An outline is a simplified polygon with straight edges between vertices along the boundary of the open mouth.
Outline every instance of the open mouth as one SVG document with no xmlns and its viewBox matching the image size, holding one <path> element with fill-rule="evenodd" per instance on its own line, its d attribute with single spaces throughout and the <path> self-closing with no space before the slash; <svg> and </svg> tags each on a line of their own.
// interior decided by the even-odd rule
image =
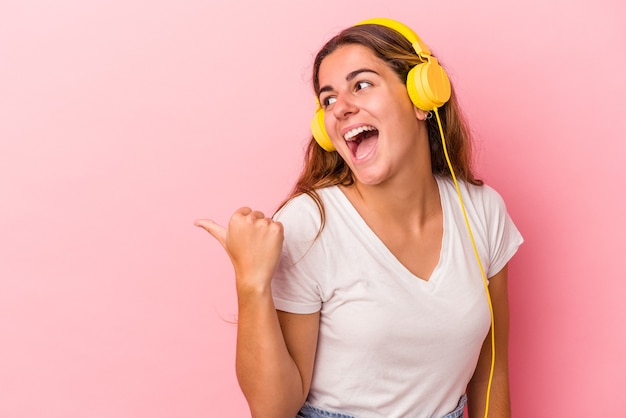
<svg viewBox="0 0 626 418">
<path fill-rule="evenodd" d="M 369 155 L 376 147 L 379 131 L 374 127 L 365 125 L 354 129 L 344 134 L 345 141 L 353 155 L 357 159 L 362 159 Z"/>
</svg>

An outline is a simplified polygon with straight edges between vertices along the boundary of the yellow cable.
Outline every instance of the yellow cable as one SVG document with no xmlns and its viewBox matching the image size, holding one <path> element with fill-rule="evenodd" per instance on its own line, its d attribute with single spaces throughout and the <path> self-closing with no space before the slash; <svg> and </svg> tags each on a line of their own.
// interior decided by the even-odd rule
<svg viewBox="0 0 626 418">
<path fill-rule="evenodd" d="M 495 332 L 493 307 L 488 286 L 488 281 L 478 252 L 470 225 L 461 193 L 448 153 L 440 117 L 437 109 L 435 106 L 434 111 L 437 121 L 442 141 L 443 148 L 445 156 L 459 199 L 462 211 L 474 252 L 483 280 L 483 282 L 486 292 L 491 318 L 491 364 L 487 389 L 485 410 L 484 417 L 488 417 L 491 389 L 495 365 Z"/>
</svg>

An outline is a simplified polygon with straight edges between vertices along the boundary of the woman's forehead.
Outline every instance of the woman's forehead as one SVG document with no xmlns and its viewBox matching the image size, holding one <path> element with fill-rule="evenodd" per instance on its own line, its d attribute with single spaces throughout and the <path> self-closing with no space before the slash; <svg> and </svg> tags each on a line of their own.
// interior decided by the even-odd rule
<svg viewBox="0 0 626 418">
<path fill-rule="evenodd" d="M 357 70 L 368 69 L 374 70 L 378 74 L 382 68 L 387 68 L 386 63 L 375 55 L 371 49 L 365 46 L 358 44 L 348 44 L 341 46 L 324 58 L 320 65 L 318 77 L 320 85 L 344 80 L 351 73 Z"/>
</svg>

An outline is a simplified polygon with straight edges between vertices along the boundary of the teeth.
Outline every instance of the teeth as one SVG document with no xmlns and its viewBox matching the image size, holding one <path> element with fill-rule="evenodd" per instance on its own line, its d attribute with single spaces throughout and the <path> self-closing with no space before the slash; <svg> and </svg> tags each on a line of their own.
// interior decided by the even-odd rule
<svg viewBox="0 0 626 418">
<path fill-rule="evenodd" d="M 354 137 L 355 137 L 359 134 L 366 131 L 373 131 L 377 129 L 371 126 L 361 126 L 356 128 L 355 128 L 344 134 L 344 139 L 347 141 L 352 141 Z"/>
</svg>

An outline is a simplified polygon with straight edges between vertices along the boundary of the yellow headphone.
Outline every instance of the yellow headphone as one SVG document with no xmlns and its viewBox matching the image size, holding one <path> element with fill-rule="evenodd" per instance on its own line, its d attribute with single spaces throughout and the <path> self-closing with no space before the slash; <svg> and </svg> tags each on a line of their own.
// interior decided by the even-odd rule
<svg viewBox="0 0 626 418">
<path fill-rule="evenodd" d="M 421 110 L 430 111 L 440 107 L 449 100 L 451 93 L 450 81 L 443 67 L 439 65 L 438 60 L 432 56 L 430 50 L 421 40 L 415 32 L 405 25 L 397 21 L 386 18 L 373 18 L 358 23 L 354 26 L 372 24 L 387 27 L 396 31 L 405 37 L 412 45 L 422 63 L 415 66 L 408 72 L 406 84 L 409 96 L 414 105 Z M 317 108 L 311 123 L 311 129 L 313 136 L 319 145 L 326 151 L 334 151 L 335 149 L 325 128 L 324 121 L 324 111 L 317 99 Z"/>
</svg>

